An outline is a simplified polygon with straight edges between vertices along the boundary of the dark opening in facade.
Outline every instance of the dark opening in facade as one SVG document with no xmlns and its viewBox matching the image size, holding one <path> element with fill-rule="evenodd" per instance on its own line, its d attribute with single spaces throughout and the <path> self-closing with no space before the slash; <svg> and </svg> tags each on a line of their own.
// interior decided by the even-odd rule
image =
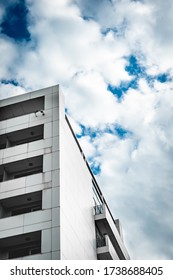
<svg viewBox="0 0 173 280">
<path fill-rule="evenodd" d="M 44 96 L 40 97 L 17 103 L 10 105 L 2 107 L 0 107 L 0 121 L 1 121 L 13 118 L 20 116 L 25 115 L 32 113 L 38 112 L 39 111 L 44 110 Z"/>
<path fill-rule="evenodd" d="M 5 238 L 0 239 L 0 258 L 1 260 L 19 258 L 30 255 L 39 254 L 41 253 L 41 231 L 35 231 L 37 232 L 26 233 L 28 234 L 23 234 Z"/>
<path fill-rule="evenodd" d="M 6 181 L 18 178 L 35 174 L 40 173 L 42 173 L 43 169 L 43 155 L 35 157 L 25 159 L 23 160 L 11 162 L 6 164 L 0 165 L 0 182 L 5 181 Z"/>
<path fill-rule="evenodd" d="M 6 217 L 18 215 L 27 213 L 37 211 L 42 209 L 42 191 L 38 191 L 36 192 L 28 193 L 23 195 L 15 196 L 0 200 L 0 218 L 4 218 Z"/>
<path fill-rule="evenodd" d="M 5 134 L 0 135 L 0 149 L 3 149 L 15 146 L 26 143 L 28 143 L 39 140 L 43 139 L 43 129 L 44 125 L 38 125 L 40 126 L 36 126 L 20 130 L 19 130 Z"/>
</svg>

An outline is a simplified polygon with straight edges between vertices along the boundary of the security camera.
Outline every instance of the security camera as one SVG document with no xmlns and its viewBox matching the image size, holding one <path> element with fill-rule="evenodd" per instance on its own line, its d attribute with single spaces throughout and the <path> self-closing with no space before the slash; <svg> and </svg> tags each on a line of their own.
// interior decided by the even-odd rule
<svg viewBox="0 0 173 280">
<path fill-rule="evenodd" d="M 43 110 L 40 110 L 40 111 L 44 117 L 45 114 Z"/>
<path fill-rule="evenodd" d="M 42 115 L 43 117 L 45 114 L 43 109 L 40 110 L 36 110 L 35 113 L 36 118 L 37 117 L 37 113 L 39 113 L 39 111 Z"/>
</svg>

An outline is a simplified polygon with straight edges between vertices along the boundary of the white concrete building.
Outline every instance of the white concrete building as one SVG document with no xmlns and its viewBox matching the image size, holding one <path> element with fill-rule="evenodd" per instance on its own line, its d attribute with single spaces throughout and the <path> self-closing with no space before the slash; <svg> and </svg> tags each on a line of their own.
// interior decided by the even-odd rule
<svg viewBox="0 0 173 280">
<path fill-rule="evenodd" d="M 82 260 L 109 259 L 130 259 L 123 242 L 119 222 L 114 220 L 100 189 L 91 171 L 65 114 L 63 95 L 59 92 L 59 85 L 10 98 L 0 101 L 0 259 L 65 259 L 69 260 L 76 259 Z"/>
</svg>

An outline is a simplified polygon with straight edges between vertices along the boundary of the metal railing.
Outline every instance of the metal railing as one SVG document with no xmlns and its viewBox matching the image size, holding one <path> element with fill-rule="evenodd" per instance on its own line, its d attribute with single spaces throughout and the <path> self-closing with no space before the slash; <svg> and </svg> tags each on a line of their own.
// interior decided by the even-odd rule
<svg viewBox="0 0 173 280">
<path fill-rule="evenodd" d="M 101 237 L 97 237 L 96 242 L 97 248 L 101 247 L 106 246 L 106 238 L 103 236 L 99 236 Z"/>
<path fill-rule="evenodd" d="M 102 205 L 98 205 L 94 206 L 95 215 L 103 214 L 104 212 L 103 205 L 101 204 Z"/>
</svg>

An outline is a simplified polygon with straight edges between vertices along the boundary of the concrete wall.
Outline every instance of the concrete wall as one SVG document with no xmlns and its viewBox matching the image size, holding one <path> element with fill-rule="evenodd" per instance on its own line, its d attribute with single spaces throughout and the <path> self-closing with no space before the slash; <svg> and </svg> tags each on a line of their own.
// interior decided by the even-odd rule
<svg viewBox="0 0 173 280">
<path fill-rule="evenodd" d="M 97 259 L 96 252 L 96 247 L 95 226 L 93 212 L 92 178 L 74 138 L 64 117 L 63 108 L 64 108 L 62 95 L 60 95 L 60 231 L 61 237 L 60 241 L 61 247 L 61 259 L 89 259 L 87 260 Z"/>
</svg>

